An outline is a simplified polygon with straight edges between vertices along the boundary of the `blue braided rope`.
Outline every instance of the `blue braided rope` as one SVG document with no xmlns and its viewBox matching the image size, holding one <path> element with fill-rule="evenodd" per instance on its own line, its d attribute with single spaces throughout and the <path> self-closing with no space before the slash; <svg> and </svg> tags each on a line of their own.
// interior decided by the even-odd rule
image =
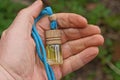
<svg viewBox="0 0 120 80">
<path fill-rule="evenodd" d="M 51 7 L 46 7 L 46 8 L 42 10 L 40 14 L 34 21 L 33 27 L 32 30 L 32 35 L 34 40 L 36 44 L 36 50 L 40 59 L 43 63 L 45 68 L 48 79 L 49 80 L 55 80 L 55 76 L 53 71 L 50 65 L 47 63 L 46 54 L 45 48 L 41 38 L 36 28 L 36 23 L 45 15 L 52 15 L 53 13 Z M 55 20 L 50 23 L 50 28 L 52 29 L 56 29 L 57 27 L 57 23 Z"/>
</svg>

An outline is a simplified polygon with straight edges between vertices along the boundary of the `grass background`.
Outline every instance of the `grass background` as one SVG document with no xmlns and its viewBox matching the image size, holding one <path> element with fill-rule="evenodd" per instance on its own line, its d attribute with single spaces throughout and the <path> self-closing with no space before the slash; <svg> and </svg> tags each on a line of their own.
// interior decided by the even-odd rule
<svg viewBox="0 0 120 80">
<path fill-rule="evenodd" d="M 81 69 L 70 74 L 63 78 L 62 80 L 120 80 L 120 49 L 120 12 L 118 8 L 116 8 L 120 5 L 120 1 L 118 0 L 118 3 L 116 4 L 115 0 L 111 0 L 112 5 L 111 3 L 110 5 L 109 0 L 100 0 L 102 1 L 96 0 L 50 0 L 51 4 L 52 7 L 54 12 L 69 12 L 79 14 L 87 18 L 90 25 L 91 24 L 99 25 L 102 31 L 102 35 L 103 35 L 105 39 L 105 43 L 104 45 L 100 47 L 100 53 L 97 57 L 97 58 L 87 65 Z M 16 2 L 16 0 L 13 1 L 9 0 L 0 0 L 0 36 L 4 30 L 10 26 L 8 25 L 10 25 L 17 14 L 19 10 L 27 6 L 25 3 L 29 4 L 30 3 L 34 1 L 35 0 L 30 0 L 22 1 Z M 115 6 L 118 5 L 117 7 Z M 108 5 L 109 4 L 109 7 Z"/>
</svg>

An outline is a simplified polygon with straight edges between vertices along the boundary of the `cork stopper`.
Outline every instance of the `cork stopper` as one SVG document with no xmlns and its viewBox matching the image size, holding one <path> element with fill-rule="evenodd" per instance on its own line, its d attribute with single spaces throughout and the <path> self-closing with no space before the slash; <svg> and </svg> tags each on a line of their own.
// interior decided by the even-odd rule
<svg viewBox="0 0 120 80">
<path fill-rule="evenodd" d="M 59 30 L 50 30 L 46 31 L 46 44 L 61 44 L 61 31 Z"/>
</svg>

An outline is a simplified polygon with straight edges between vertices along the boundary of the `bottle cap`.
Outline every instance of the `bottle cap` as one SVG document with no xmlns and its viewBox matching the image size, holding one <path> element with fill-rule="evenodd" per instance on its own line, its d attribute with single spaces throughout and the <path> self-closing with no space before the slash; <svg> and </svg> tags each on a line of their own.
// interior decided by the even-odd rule
<svg viewBox="0 0 120 80">
<path fill-rule="evenodd" d="M 49 30 L 47 31 L 46 32 L 46 43 L 49 44 L 61 44 L 61 31 L 59 30 Z"/>
</svg>

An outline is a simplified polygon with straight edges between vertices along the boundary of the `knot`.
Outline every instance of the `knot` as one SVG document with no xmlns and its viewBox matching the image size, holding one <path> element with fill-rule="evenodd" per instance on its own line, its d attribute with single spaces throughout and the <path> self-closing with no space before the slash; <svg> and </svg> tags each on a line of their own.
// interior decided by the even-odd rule
<svg viewBox="0 0 120 80">
<path fill-rule="evenodd" d="M 56 14 L 53 14 L 48 17 L 50 21 L 54 21 L 58 19 L 57 18 Z"/>
<path fill-rule="evenodd" d="M 56 22 L 57 18 L 56 14 L 53 14 L 48 17 L 51 23 L 50 22 L 50 26 L 52 30 L 57 29 L 57 20 Z"/>
</svg>

